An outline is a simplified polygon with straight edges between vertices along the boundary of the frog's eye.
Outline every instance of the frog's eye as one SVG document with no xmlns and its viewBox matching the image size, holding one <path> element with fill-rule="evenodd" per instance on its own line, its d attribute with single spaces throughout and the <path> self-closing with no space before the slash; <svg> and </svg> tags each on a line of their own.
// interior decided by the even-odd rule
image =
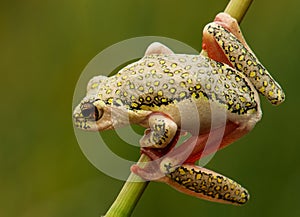
<svg viewBox="0 0 300 217">
<path fill-rule="evenodd" d="M 91 103 L 84 103 L 81 108 L 81 112 L 84 117 L 87 118 L 92 119 L 96 121 L 97 121 L 102 117 L 103 113 L 102 109 L 99 109 Z"/>
</svg>

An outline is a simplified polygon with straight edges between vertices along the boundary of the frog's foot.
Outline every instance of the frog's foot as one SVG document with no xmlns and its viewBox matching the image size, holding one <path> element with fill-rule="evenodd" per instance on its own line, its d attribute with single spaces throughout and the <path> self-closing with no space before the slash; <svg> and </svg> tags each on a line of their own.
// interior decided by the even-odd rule
<svg viewBox="0 0 300 217">
<path fill-rule="evenodd" d="M 148 122 L 150 129 L 145 130 L 145 135 L 141 138 L 140 143 L 141 147 L 144 148 L 163 148 L 167 146 L 172 140 L 176 134 L 177 130 L 177 124 L 170 118 L 163 114 L 159 113 L 154 113 L 149 116 Z"/>
<path fill-rule="evenodd" d="M 146 181 L 156 181 L 160 179 L 165 176 L 163 172 L 159 170 L 160 160 L 155 160 L 153 161 L 147 162 L 146 165 L 144 165 L 142 169 L 141 164 L 143 163 L 139 163 L 139 165 L 136 165 L 136 164 L 131 167 L 131 172 L 139 176 Z"/>
<path fill-rule="evenodd" d="M 157 180 L 157 181 L 164 182 L 168 184 L 177 190 L 183 193 L 203 199 L 216 202 L 233 204 L 237 205 L 241 205 L 246 203 L 249 199 L 249 195 L 246 189 L 236 182 L 222 175 L 210 170 L 193 165 L 189 164 L 184 164 L 180 166 L 175 167 L 171 167 L 171 163 L 165 160 L 161 164 L 161 168 L 168 168 L 162 172 L 167 172 L 164 177 Z"/>
</svg>

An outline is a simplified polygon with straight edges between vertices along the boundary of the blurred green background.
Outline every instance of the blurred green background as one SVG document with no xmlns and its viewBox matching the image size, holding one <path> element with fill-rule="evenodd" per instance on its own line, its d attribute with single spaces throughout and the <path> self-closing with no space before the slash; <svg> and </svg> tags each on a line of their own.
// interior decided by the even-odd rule
<svg viewBox="0 0 300 217">
<path fill-rule="evenodd" d="M 31 0 L 15 1 L 15 0 L 0 2 L 1 50 L 0 58 L 1 76 L 1 105 L 0 198 L 0 217 L 65 217 L 98 216 L 105 213 L 124 183 L 107 176 L 90 164 L 81 151 L 74 135 L 71 117 L 73 92 L 78 78 L 87 63 L 98 53 L 105 48 L 115 43 L 132 37 L 151 35 L 170 37 L 186 43 L 199 50 L 201 46 L 202 27 L 227 6 L 227 0 L 210 1 L 198 0 L 177 1 L 165 0 L 144 1 L 140 0 L 114 1 L 90 0 L 85 1 L 69 0 L 35 1 Z M 212 203 L 181 194 L 164 184 L 158 183 L 150 183 L 135 210 L 133 216 L 227 216 L 300 216 L 300 184 L 299 107 L 299 83 L 300 31 L 299 12 L 300 2 L 296 0 L 276 1 L 254 1 L 241 26 L 247 40 L 255 52 L 284 88 L 287 96 L 286 103 L 275 108 L 262 98 L 263 119 L 249 135 L 227 148 L 217 153 L 207 167 L 233 178 L 243 184 L 250 191 L 251 199 L 248 204 L 242 207 Z M 138 148 L 135 153 L 130 155 L 132 161 L 138 158 Z"/>
</svg>

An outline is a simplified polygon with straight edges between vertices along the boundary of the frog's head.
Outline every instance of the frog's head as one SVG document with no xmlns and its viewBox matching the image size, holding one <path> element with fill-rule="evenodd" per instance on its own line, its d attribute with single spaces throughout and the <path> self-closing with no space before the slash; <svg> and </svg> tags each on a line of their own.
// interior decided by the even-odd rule
<svg viewBox="0 0 300 217">
<path fill-rule="evenodd" d="M 89 98 L 85 97 L 82 101 L 75 109 L 73 115 L 73 119 L 75 126 L 81 129 L 91 131 L 100 131 L 113 128 L 113 124 L 112 122 L 110 109 L 103 101 L 99 99 Z"/>
<path fill-rule="evenodd" d="M 74 125 L 78 128 L 85 130 L 92 131 L 100 131 L 113 128 L 113 124 L 111 118 L 111 109 L 103 100 L 99 99 L 98 94 L 100 88 L 102 84 L 107 78 L 106 76 L 96 76 L 90 80 L 87 86 L 87 94 L 79 104 L 74 110 L 73 115 L 73 119 Z"/>
</svg>

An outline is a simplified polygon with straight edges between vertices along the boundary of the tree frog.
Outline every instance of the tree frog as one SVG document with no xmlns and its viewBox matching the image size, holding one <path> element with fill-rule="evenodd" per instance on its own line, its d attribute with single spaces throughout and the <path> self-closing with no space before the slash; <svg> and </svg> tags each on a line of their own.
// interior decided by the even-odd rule
<svg viewBox="0 0 300 217">
<path fill-rule="evenodd" d="M 236 20 L 226 13 L 221 13 L 216 16 L 214 22 L 207 24 L 203 32 L 202 53 L 198 55 L 176 54 L 167 47 L 157 42 L 150 45 L 147 49 L 143 58 L 123 68 L 115 75 L 110 77 L 98 76 L 91 79 L 87 86 L 87 94 L 74 111 L 73 117 L 75 126 L 84 130 L 93 131 L 101 131 L 124 126 L 129 122 L 148 128 L 140 141 L 141 151 L 153 160 L 143 169 L 136 165 L 132 166 L 132 171 L 146 180 L 153 180 L 167 183 L 176 189 L 187 194 L 213 201 L 235 204 L 245 204 L 249 197 L 247 190 L 234 181 L 213 171 L 193 165 L 202 156 L 214 152 L 216 143 L 220 143 L 216 149 L 225 147 L 249 132 L 261 118 L 262 114 L 260 104 L 259 93 L 266 97 L 271 103 L 277 105 L 283 102 L 285 97 L 282 89 L 256 57 L 245 41 Z M 185 132 L 189 132 L 192 136 L 175 149 L 177 140 Z M 212 128 L 212 117 L 218 114 L 225 114 L 225 121 L 215 121 Z M 209 139 L 209 135 L 221 135 L 221 141 Z"/>
</svg>

